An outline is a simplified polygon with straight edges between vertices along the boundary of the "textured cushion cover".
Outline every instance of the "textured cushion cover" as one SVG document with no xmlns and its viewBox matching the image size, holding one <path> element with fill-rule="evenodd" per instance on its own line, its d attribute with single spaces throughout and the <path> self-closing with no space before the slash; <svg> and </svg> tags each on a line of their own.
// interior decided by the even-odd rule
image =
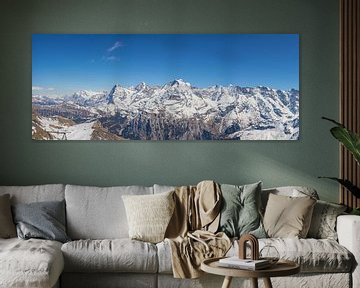
<svg viewBox="0 0 360 288">
<path fill-rule="evenodd" d="M 308 196 L 304 197 L 292 197 L 275 195 L 270 193 L 264 217 L 264 227 L 269 237 L 283 237 L 281 238 L 296 237 L 305 238 L 308 232 L 312 215 L 313 208 L 316 202 L 316 200 Z"/>
<path fill-rule="evenodd" d="M 26 204 L 15 204 L 13 207 L 14 220 L 16 225 L 18 236 L 23 239 L 37 238 L 65 242 L 70 240 L 65 231 L 65 205 L 64 201 L 50 201 L 48 202 L 37 202 Z"/>
<path fill-rule="evenodd" d="M 310 228 L 307 237 L 319 239 L 330 239 L 337 240 L 336 223 L 337 217 L 343 213 L 344 213 L 347 208 L 343 205 L 340 205 L 319 200 L 318 200 L 314 207 Z"/>
<path fill-rule="evenodd" d="M 26 287 L 30 288 L 49 287 L 53 287 L 57 281 L 60 275 L 63 270 L 64 264 L 63 256 L 61 252 L 61 243 L 54 241 L 36 239 L 24 240 L 16 238 L 9 239 L 0 239 L 0 287 L 14 287 L 21 288 Z"/>
<path fill-rule="evenodd" d="M 133 186 L 101 187 L 88 186 L 66 185 L 65 192 L 67 223 L 67 232 L 71 239 L 105 239 L 128 238 L 128 228 L 125 209 L 122 200 L 122 195 L 132 195 L 153 194 L 153 187 Z"/>
<path fill-rule="evenodd" d="M 143 273 L 155 273 L 157 270 L 157 254 L 156 247 L 154 244 L 128 239 L 105 239 L 103 240 L 81 240 L 68 242 L 63 245 L 61 249 L 63 253 L 65 261 L 65 271 L 70 272 L 120 272 Z"/>
<path fill-rule="evenodd" d="M 11 213 L 11 209 L 10 198 L 8 194 L 7 194 L 0 196 L 0 238 L 9 238 L 16 237 L 16 231 L 15 226 L 13 222 L 13 218 Z"/>
<path fill-rule="evenodd" d="M 261 221 L 260 210 L 260 204 L 261 182 L 258 183 L 240 186 L 230 185 L 225 184 L 221 185 L 222 197 L 223 197 L 222 208 L 220 214 L 220 218 L 219 231 L 225 232 L 230 237 L 239 237 L 244 234 L 250 233 L 259 238 L 266 237 L 266 235 Z"/>
<path fill-rule="evenodd" d="M 129 238 L 155 243 L 159 242 L 163 240 L 168 225 L 174 211 L 175 203 L 173 196 L 173 191 L 152 195 L 127 195 L 123 196 L 129 228 Z"/>
</svg>

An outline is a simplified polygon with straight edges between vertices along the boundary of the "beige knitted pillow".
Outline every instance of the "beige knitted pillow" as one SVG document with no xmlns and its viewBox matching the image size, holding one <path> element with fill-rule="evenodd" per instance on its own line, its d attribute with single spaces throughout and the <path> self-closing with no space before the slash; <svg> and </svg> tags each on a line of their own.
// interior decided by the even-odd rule
<svg viewBox="0 0 360 288">
<path fill-rule="evenodd" d="M 281 196 L 273 194 L 270 194 L 266 208 L 263 222 L 265 230 L 269 237 L 290 238 L 297 237 L 302 238 L 306 238 L 309 229 L 313 211 L 316 200 L 308 196 L 304 197 L 295 197 Z"/>
<path fill-rule="evenodd" d="M 152 195 L 126 195 L 122 196 L 126 212 L 129 229 L 129 238 L 154 243 L 161 242 L 164 238 L 165 233 L 173 213 L 175 205 L 175 202 L 173 196 L 174 191 Z"/>
</svg>

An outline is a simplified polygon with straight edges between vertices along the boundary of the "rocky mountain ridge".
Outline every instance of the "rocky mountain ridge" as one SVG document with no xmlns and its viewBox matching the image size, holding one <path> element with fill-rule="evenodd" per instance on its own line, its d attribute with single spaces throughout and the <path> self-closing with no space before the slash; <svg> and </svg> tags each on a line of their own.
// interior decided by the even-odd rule
<svg viewBox="0 0 360 288">
<path fill-rule="evenodd" d="M 33 111 L 43 117 L 52 117 L 60 115 L 74 121 L 78 124 L 90 121 L 98 120 L 104 128 L 111 133 L 126 139 L 153 140 L 186 140 L 253 139 L 257 140 L 264 139 L 295 140 L 299 138 L 299 91 L 294 89 L 286 91 L 264 87 L 243 87 L 231 85 L 227 86 L 217 85 L 205 88 L 195 87 L 181 78 L 162 85 L 148 85 L 143 82 L 131 87 L 124 87 L 118 84 L 113 86 L 110 92 L 95 92 L 83 90 L 66 97 L 54 99 L 47 97 L 33 96 Z"/>
</svg>

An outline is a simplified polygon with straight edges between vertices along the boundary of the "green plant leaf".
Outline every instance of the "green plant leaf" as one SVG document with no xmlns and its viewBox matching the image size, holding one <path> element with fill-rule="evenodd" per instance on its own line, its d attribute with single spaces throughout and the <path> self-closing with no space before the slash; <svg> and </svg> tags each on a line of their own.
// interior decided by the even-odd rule
<svg viewBox="0 0 360 288">
<path fill-rule="evenodd" d="M 342 127 L 335 127 L 330 130 L 333 136 L 341 142 L 353 155 L 356 161 L 360 164 L 360 138 L 357 134 Z"/>
<path fill-rule="evenodd" d="M 360 165 L 360 136 L 356 134 L 356 133 L 349 130 L 343 125 L 329 118 L 323 117 L 322 118 L 331 122 L 337 125 L 337 127 L 334 127 L 330 130 L 332 135 L 346 147 L 352 154 L 359 165 Z"/>
<path fill-rule="evenodd" d="M 360 198 L 360 188 L 354 185 L 351 181 L 334 177 L 317 177 L 320 178 L 324 178 L 336 181 L 339 183 L 351 192 L 356 198 Z"/>
<path fill-rule="evenodd" d="M 352 215 L 356 215 L 360 216 L 360 208 L 355 208 L 349 213 Z"/>
</svg>

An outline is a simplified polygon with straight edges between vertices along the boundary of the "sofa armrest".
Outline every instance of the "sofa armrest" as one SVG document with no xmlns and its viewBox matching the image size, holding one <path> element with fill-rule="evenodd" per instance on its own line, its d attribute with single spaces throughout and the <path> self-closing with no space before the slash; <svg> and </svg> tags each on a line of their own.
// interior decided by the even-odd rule
<svg viewBox="0 0 360 288">
<path fill-rule="evenodd" d="M 360 287 L 360 227 L 360 216 L 352 215 L 342 215 L 337 217 L 337 231 L 339 244 L 345 247 L 354 255 L 355 259 L 355 263 L 352 275 L 353 287 Z"/>
</svg>

